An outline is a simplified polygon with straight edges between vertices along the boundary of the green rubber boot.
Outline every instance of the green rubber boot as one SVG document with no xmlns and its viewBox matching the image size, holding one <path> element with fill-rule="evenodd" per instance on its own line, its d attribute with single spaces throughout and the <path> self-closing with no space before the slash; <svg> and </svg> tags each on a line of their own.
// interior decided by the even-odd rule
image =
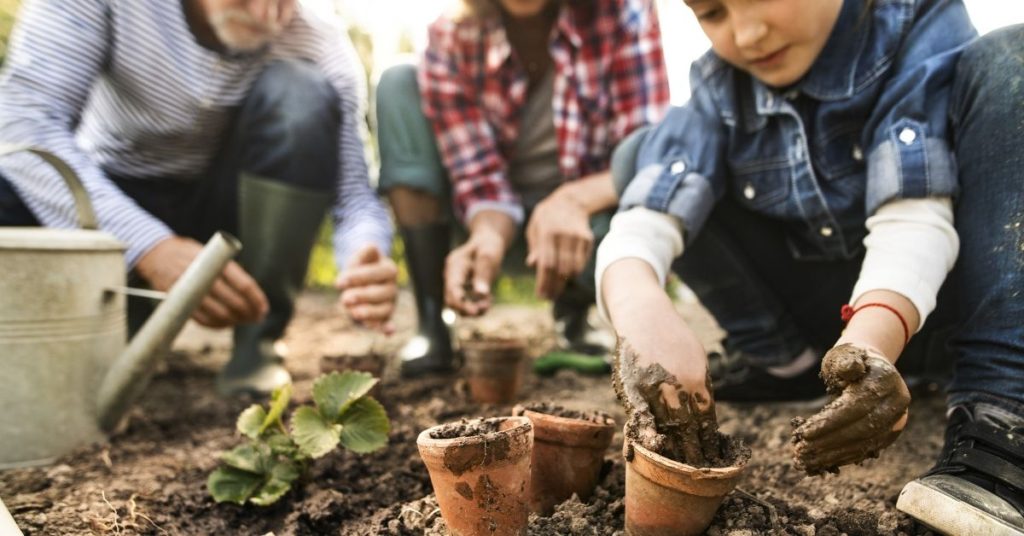
<svg viewBox="0 0 1024 536">
<path fill-rule="evenodd" d="M 274 351 L 274 342 L 281 337 L 294 312 L 294 301 L 303 284 L 312 248 L 326 213 L 333 200 L 334 193 L 296 187 L 243 172 L 239 181 L 239 237 L 244 244 L 239 258 L 241 265 L 256 281 L 267 297 L 270 311 L 260 323 L 237 326 L 234 331 L 234 347 L 230 361 L 217 378 L 217 392 L 225 397 L 245 394 L 264 395 L 291 381 L 290 375 L 283 365 L 283 357 Z"/>
</svg>

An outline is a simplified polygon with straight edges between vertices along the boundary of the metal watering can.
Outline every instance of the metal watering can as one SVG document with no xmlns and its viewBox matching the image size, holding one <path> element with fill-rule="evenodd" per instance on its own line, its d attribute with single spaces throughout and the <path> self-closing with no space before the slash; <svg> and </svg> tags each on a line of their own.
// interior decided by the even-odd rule
<svg viewBox="0 0 1024 536">
<path fill-rule="evenodd" d="M 74 171 L 54 154 L 33 148 L 0 145 L 0 156 L 21 151 L 33 153 L 58 171 L 74 195 L 80 229 L 63 229 L 0 227 L 0 428 L 0 469 L 49 463 L 79 446 L 103 439 L 103 432 L 113 429 L 138 395 L 144 390 L 153 369 L 219 274 L 242 246 L 234 237 L 220 232 L 212 238 L 132 340 L 126 346 L 126 275 L 123 257 L 124 245 L 108 234 L 99 231 L 89 197 Z"/>
</svg>

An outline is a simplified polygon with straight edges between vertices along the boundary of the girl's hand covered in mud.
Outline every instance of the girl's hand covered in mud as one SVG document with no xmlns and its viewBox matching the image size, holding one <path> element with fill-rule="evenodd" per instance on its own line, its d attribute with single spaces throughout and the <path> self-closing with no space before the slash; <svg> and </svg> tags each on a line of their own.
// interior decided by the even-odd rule
<svg viewBox="0 0 1024 536">
<path fill-rule="evenodd" d="M 620 339 L 615 355 L 613 379 L 616 392 L 628 415 L 626 430 L 627 439 L 637 442 L 649 450 L 697 467 L 721 465 L 723 442 L 718 430 L 714 404 L 709 381 L 700 387 L 688 389 L 658 363 L 645 364 L 627 343 Z"/>
<path fill-rule="evenodd" d="M 851 344 L 843 344 L 830 350 L 823 359 L 821 376 L 834 399 L 810 419 L 794 419 L 793 441 L 796 465 L 811 475 L 834 472 L 841 466 L 860 462 L 868 458 L 877 457 L 879 452 L 894 441 L 906 425 L 910 398 L 910 393 L 896 368 L 882 356 Z"/>
</svg>

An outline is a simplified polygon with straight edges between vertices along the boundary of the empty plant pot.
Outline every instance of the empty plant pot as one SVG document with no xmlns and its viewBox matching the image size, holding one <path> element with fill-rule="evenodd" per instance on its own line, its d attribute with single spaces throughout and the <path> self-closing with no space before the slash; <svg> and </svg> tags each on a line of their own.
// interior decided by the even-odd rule
<svg viewBox="0 0 1024 536">
<path fill-rule="evenodd" d="M 421 432 L 417 440 L 420 455 L 427 467 L 442 515 L 453 536 L 511 536 L 525 534 L 529 511 L 527 499 L 534 428 L 526 417 L 501 417 L 440 425 Z"/>
<path fill-rule="evenodd" d="M 626 533 L 630 536 L 684 536 L 704 534 L 725 496 L 736 486 L 746 463 L 746 457 L 740 457 L 737 465 L 719 468 L 699 468 L 671 460 L 632 442 L 624 447 L 627 452 L 630 447 L 634 450 L 632 459 L 627 455 L 626 471 L 625 514 Z"/>
<path fill-rule="evenodd" d="M 599 479 L 604 461 L 604 455 L 614 435 L 614 421 L 606 415 L 597 412 L 585 413 L 568 410 L 548 403 L 514 407 L 513 414 L 528 417 L 534 426 L 534 438 L 530 490 L 530 504 L 531 510 L 545 516 L 550 515 L 556 505 L 576 494 L 584 501 L 589 499 Z"/>
<path fill-rule="evenodd" d="M 507 338 L 484 338 L 464 340 L 461 345 L 464 362 L 464 374 L 469 386 L 471 396 L 474 401 L 481 403 L 508 403 L 515 400 L 523 381 L 525 361 L 527 354 L 526 345 L 523 340 Z"/>
</svg>

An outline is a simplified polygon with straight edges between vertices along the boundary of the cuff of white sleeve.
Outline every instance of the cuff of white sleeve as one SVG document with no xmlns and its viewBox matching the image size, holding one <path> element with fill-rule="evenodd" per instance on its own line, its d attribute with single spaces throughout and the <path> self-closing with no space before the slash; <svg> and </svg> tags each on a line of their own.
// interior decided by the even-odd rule
<svg viewBox="0 0 1024 536">
<path fill-rule="evenodd" d="M 612 220 L 609 231 L 597 250 L 595 273 L 596 303 L 601 317 L 610 323 L 602 292 L 602 282 L 604 274 L 608 267 L 620 260 L 627 258 L 638 258 L 651 266 L 661 284 L 665 284 L 672 262 L 683 252 L 683 232 L 682 223 L 678 218 L 642 207 L 637 207 L 615 215 Z"/>
<path fill-rule="evenodd" d="M 920 320 L 918 326 L 910 326 L 912 333 L 917 333 L 924 324 L 927 317 L 934 309 L 936 305 L 936 291 L 929 283 L 911 271 L 899 270 L 872 270 L 864 269 L 854 288 L 850 302 L 852 304 L 856 303 L 858 299 L 866 293 L 873 290 L 887 290 L 898 293 L 908 299 L 914 306 L 918 312 Z"/>
</svg>

